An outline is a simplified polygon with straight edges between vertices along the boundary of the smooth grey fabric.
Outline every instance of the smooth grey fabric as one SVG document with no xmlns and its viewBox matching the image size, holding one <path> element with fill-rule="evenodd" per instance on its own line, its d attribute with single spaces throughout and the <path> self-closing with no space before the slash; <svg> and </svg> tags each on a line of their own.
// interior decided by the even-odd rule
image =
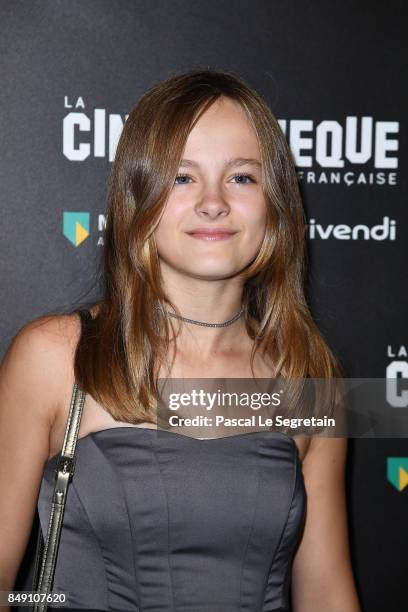
<svg viewBox="0 0 408 612">
<path fill-rule="evenodd" d="M 68 593 L 68 606 L 59 609 L 142 612 L 274 612 L 287 610 L 293 553 L 303 527 L 307 499 L 297 446 L 289 436 L 271 431 L 256 432 L 215 439 L 200 440 L 170 431 L 125 426 L 106 429 L 86 435 L 78 440 L 76 469 L 68 494 L 53 591 Z M 47 528 L 57 454 L 46 463 L 38 501 L 38 508 L 43 533 Z"/>
</svg>

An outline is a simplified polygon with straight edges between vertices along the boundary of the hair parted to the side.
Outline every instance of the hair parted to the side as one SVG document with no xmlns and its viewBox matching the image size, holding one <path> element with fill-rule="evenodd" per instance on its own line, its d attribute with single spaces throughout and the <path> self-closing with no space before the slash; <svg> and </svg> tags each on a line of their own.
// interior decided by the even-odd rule
<svg viewBox="0 0 408 612">
<path fill-rule="evenodd" d="M 257 256 L 244 272 L 243 304 L 246 308 L 245 321 L 248 334 L 254 341 L 251 363 L 257 350 L 271 358 L 275 368 L 275 375 L 287 378 L 331 378 L 339 375 L 341 368 L 313 320 L 304 296 L 305 254 L 305 220 L 294 163 L 284 135 L 275 117 L 262 97 L 234 73 L 209 70 L 195 70 L 168 78 L 149 89 L 130 112 L 119 140 L 111 174 L 106 221 L 103 270 L 104 276 L 103 296 L 97 314 L 81 335 L 75 355 L 74 372 L 78 385 L 104 406 L 115 419 L 131 423 L 156 422 L 157 375 L 159 363 L 165 363 L 169 344 L 168 322 L 163 310 L 169 306 L 179 312 L 167 298 L 161 286 L 159 260 L 153 234 L 175 179 L 188 135 L 201 114 L 222 95 L 240 103 L 256 133 L 261 153 L 263 188 L 267 204 L 267 225 L 263 243 Z"/>
</svg>

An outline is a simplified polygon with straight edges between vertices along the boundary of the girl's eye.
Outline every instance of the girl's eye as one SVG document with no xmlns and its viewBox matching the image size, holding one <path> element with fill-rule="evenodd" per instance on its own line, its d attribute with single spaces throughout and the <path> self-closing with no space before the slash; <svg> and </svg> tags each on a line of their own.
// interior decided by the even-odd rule
<svg viewBox="0 0 408 612">
<path fill-rule="evenodd" d="M 184 184 L 188 184 L 186 180 L 185 179 L 188 179 L 192 178 L 187 175 L 178 174 L 176 177 L 175 182 L 175 184 L 184 185 Z M 178 179 L 183 179 L 179 183 L 178 181 L 177 183 Z"/>
<path fill-rule="evenodd" d="M 255 182 L 252 176 L 248 174 L 238 174 L 240 175 L 236 175 L 232 178 L 237 179 L 235 178 L 242 179 L 249 179 L 249 182 Z M 239 184 L 249 184 L 248 181 L 244 180 L 240 180 L 236 183 Z"/>
</svg>

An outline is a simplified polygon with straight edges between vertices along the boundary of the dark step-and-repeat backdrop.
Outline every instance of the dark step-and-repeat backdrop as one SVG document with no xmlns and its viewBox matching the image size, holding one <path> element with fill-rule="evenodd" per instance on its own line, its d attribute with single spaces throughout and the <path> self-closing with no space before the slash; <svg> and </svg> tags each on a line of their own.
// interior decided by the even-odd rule
<svg viewBox="0 0 408 612">
<path fill-rule="evenodd" d="M 250 0 L 72 0 L 0 1 L 1 209 L 1 347 L 3 354 L 16 331 L 29 320 L 50 311 L 70 311 L 79 299 L 96 297 L 97 270 L 103 246 L 107 184 L 116 145 L 128 112 L 147 88 L 170 75 L 199 67 L 232 71 L 242 76 L 266 98 L 288 139 L 297 167 L 308 222 L 309 302 L 316 322 L 345 367 L 348 377 L 408 378 L 407 282 L 408 228 L 406 180 L 403 174 L 407 154 L 406 127 L 404 122 L 406 43 L 401 40 L 406 27 L 403 1 L 382 2 Z M 408 442 L 407 438 L 350 439 L 347 470 L 350 541 L 355 578 L 365 612 L 401 612 L 407 608 L 408 542 Z M 399 410 L 390 401 L 387 410 Z"/>
</svg>

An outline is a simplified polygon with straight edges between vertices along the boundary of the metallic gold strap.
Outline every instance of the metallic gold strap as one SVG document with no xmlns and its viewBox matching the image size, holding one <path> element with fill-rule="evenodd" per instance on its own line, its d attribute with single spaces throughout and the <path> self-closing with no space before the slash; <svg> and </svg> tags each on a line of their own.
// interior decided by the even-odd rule
<svg viewBox="0 0 408 612">
<path fill-rule="evenodd" d="M 52 588 L 63 519 L 69 483 L 72 479 L 75 465 L 75 450 L 86 393 L 80 390 L 75 381 L 73 389 L 63 446 L 55 473 L 55 482 L 47 535 L 43 552 L 39 580 L 36 589 L 38 593 L 50 593 Z M 45 612 L 49 604 L 45 601 L 36 603 L 33 608 L 34 612 Z"/>
</svg>

